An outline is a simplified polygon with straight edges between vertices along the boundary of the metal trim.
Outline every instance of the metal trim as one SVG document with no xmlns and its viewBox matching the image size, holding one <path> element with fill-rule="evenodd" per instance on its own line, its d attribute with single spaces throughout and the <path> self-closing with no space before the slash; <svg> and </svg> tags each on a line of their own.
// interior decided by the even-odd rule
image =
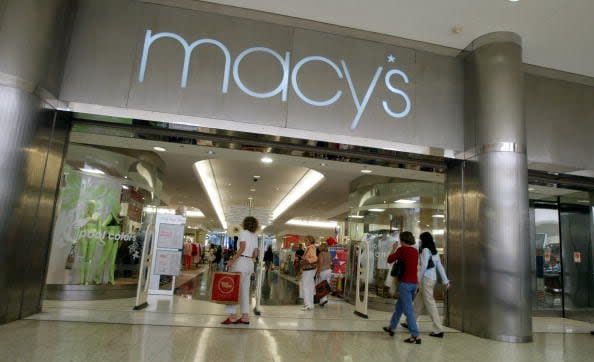
<svg viewBox="0 0 594 362">
<path fill-rule="evenodd" d="M 512 142 L 498 142 L 496 143 L 481 145 L 479 154 L 494 152 L 510 152 L 515 153 L 526 154 L 526 146 L 523 144 Z"/>
<path fill-rule="evenodd" d="M 513 343 L 530 343 L 534 340 L 532 336 L 521 336 L 523 337 L 515 336 L 501 335 L 497 335 L 493 337 L 495 338 L 494 339 L 502 342 Z"/>
</svg>

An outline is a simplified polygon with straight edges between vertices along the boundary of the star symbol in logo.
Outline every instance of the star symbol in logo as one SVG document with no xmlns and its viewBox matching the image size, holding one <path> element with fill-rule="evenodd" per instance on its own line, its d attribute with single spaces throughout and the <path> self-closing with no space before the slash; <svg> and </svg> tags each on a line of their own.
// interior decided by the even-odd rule
<svg viewBox="0 0 594 362">
<path fill-rule="evenodd" d="M 390 54 L 389 56 L 388 54 L 387 61 L 390 63 L 394 63 L 396 59 L 396 57 L 394 55 Z"/>
</svg>

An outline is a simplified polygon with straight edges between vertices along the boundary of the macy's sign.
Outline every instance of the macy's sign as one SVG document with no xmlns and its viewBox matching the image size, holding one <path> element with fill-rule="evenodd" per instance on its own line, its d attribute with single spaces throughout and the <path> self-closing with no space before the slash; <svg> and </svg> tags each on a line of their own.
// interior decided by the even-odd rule
<svg viewBox="0 0 594 362">
<path fill-rule="evenodd" d="M 398 69 L 389 69 L 384 74 L 384 67 L 378 66 L 363 97 L 357 94 L 347 63 L 340 59 L 340 66 L 326 57 L 315 55 L 302 58 L 291 69 L 291 52 L 285 52 L 284 56 L 269 48 L 263 47 L 253 47 L 244 50 L 232 61 L 228 48 L 218 40 L 205 38 L 197 40 L 190 44 L 178 34 L 168 32 L 154 33 L 150 30 L 146 30 L 144 45 L 139 72 L 139 82 L 144 82 L 150 49 L 153 43 L 162 38 L 175 39 L 185 50 L 180 85 L 183 89 L 187 86 L 190 63 L 193 51 L 202 45 L 211 45 L 219 48 L 225 59 L 225 67 L 221 90 L 223 94 L 227 94 L 231 75 L 235 83 L 244 93 L 257 98 L 269 98 L 281 95 L 282 101 L 286 102 L 289 88 L 289 83 L 295 93 L 303 102 L 316 107 L 324 107 L 334 104 L 343 96 L 342 90 L 337 90 L 332 98 L 321 100 L 313 99 L 304 94 L 299 85 L 299 75 L 302 67 L 308 63 L 315 62 L 325 63 L 336 75 L 340 79 L 346 79 L 353 101 L 356 113 L 351 125 L 352 130 L 356 129 L 382 74 L 385 87 L 389 92 L 402 98 L 404 102 L 404 108 L 399 110 L 393 110 L 387 100 L 382 100 L 382 106 L 387 115 L 394 118 L 404 118 L 411 112 L 411 101 L 407 93 L 393 85 L 393 78 L 400 78 L 408 85 L 409 79 L 406 73 Z M 267 92 L 257 92 L 250 89 L 242 82 L 239 71 L 240 65 L 243 59 L 253 53 L 267 53 L 278 61 L 282 70 L 282 79 L 276 88 Z M 395 62 L 395 57 L 391 54 L 388 59 L 389 64 Z"/>
</svg>

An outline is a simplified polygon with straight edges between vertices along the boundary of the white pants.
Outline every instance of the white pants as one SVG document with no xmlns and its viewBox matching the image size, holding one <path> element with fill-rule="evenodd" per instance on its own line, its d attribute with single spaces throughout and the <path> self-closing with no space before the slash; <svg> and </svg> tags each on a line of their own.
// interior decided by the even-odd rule
<svg viewBox="0 0 594 362">
<path fill-rule="evenodd" d="M 420 292 L 415 299 L 414 303 L 415 315 L 418 317 L 425 310 L 430 316 L 432 320 L 435 333 L 439 333 L 443 331 L 443 329 L 438 311 L 434 297 L 434 288 L 436 281 L 426 277 L 423 277 L 421 284 Z"/>
<path fill-rule="evenodd" d="M 244 257 L 239 257 L 237 261 L 234 264 L 231 271 L 241 273 L 240 282 L 240 309 L 242 314 L 249 314 L 250 304 L 250 286 L 251 276 L 253 272 L 254 268 L 253 259 Z M 237 305 L 227 305 L 226 310 L 229 315 L 235 315 L 237 310 Z"/>
<path fill-rule="evenodd" d="M 325 280 L 326 281 L 329 283 L 330 283 L 331 275 L 331 270 L 329 269 L 327 269 L 320 272 L 318 279 L 315 283 L 319 283 Z M 328 300 L 328 296 L 326 296 L 320 299 L 320 305 Z"/>
<path fill-rule="evenodd" d="M 315 281 L 315 277 L 316 269 L 308 270 L 303 271 L 301 281 L 303 292 L 304 303 L 306 307 L 314 308 Z"/>
</svg>

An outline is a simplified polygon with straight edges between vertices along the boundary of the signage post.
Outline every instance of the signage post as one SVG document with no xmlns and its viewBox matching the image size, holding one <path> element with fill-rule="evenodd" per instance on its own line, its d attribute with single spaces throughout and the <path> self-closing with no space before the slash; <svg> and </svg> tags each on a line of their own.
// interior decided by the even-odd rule
<svg viewBox="0 0 594 362">
<path fill-rule="evenodd" d="M 173 295 L 175 288 L 175 280 L 180 271 L 181 265 L 181 259 L 186 218 L 178 215 L 162 215 L 158 214 L 156 218 L 155 229 L 155 251 L 152 260 L 149 287 L 149 294 L 164 295 Z M 163 276 L 171 277 L 169 289 L 161 289 L 161 280 Z"/>
<path fill-rule="evenodd" d="M 357 254 L 357 271 L 356 275 L 357 279 L 356 284 L 355 314 L 363 318 L 368 319 L 368 301 L 369 279 L 369 271 L 371 259 L 368 240 L 365 237 L 356 247 L 355 251 Z M 364 286 L 361 285 L 363 280 Z"/>
</svg>

